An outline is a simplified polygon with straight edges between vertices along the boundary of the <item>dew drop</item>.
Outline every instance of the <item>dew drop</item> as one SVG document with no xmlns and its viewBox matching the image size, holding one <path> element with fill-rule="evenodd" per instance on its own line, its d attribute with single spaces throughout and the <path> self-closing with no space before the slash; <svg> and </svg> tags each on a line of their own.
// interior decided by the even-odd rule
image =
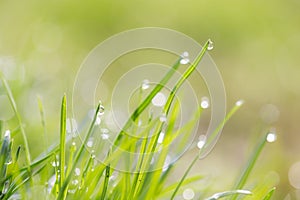
<svg viewBox="0 0 300 200">
<path fill-rule="evenodd" d="M 103 105 L 100 105 L 98 114 L 101 115 L 103 115 L 105 111 L 105 109 Z"/>
<path fill-rule="evenodd" d="M 58 167 L 59 166 L 59 162 L 58 161 L 54 161 L 50 164 L 54 167 Z"/>
<path fill-rule="evenodd" d="M 68 193 L 73 194 L 76 192 L 76 189 L 70 189 L 69 188 Z"/>
<path fill-rule="evenodd" d="M 90 147 L 90 149 L 93 145 L 93 138 L 90 138 L 87 143 L 87 147 Z"/>
<path fill-rule="evenodd" d="M 165 105 L 166 101 L 166 97 L 163 93 L 159 92 L 159 94 L 158 92 L 152 100 L 152 104 L 157 107 L 161 107 Z"/>
<path fill-rule="evenodd" d="M 10 130 L 6 130 L 4 135 L 5 139 L 6 137 L 9 141 L 11 137 L 11 133 Z"/>
<path fill-rule="evenodd" d="M 77 185 L 79 184 L 79 181 L 76 179 L 72 181 L 72 184 L 76 186 Z"/>
<path fill-rule="evenodd" d="M 166 122 L 167 120 L 166 114 L 162 114 L 159 118 L 160 121 L 162 122 Z"/>
<path fill-rule="evenodd" d="M 189 200 L 193 199 L 195 195 L 194 191 L 190 188 L 186 189 L 183 191 L 183 197 L 185 200 Z"/>
<path fill-rule="evenodd" d="M 149 82 L 150 84 L 149 80 L 145 79 L 146 80 L 143 80 L 141 88 L 143 89 L 141 90 L 145 90 L 149 88 L 150 86 Z"/>
<path fill-rule="evenodd" d="M 186 51 L 182 53 L 181 57 L 183 58 L 187 58 L 189 55 L 190 54 Z"/>
<path fill-rule="evenodd" d="M 204 146 L 206 142 L 206 136 L 204 135 L 200 135 L 199 138 L 199 142 L 198 140 L 197 147 L 200 149 L 202 149 Z"/>
<path fill-rule="evenodd" d="M 237 106 L 242 106 L 244 104 L 244 100 L 239 100 L 234 104 Z"/>
<path fill-rule="evenodd" d="M 190 62 L 189 58 L 183 58 L 180 60 L 180 64 L 186 65 L 187 64 Z"/>
<path fill-rule="evenodd" d="M 210 105 L 209 98 L 205 97 L 202 97 L 200 106 L 202 107 L 200 108 L 207 109 Z"/>
<path fill-rule="evenodd" d="M 213 49 L 214 48 L 213 43 L 209 38 L 208 43 L 207 51 L 208 49 L 209 51 Z"/>
<path fill-rule="evenodd" d="M 10 186 L 9 181 L 5 181 L 2 191 L 2 194 L 6 194 L 9 188 L 9 184 Z"/>
<path fill-rule="evenodd" d="M 273 131 L 272 131 L 268 133 L 266 139 L 269 143 L 275 142 L 277 138 L 277 136 L 275 132 Z"/>
<path fill-rule="evenodd" d="M 165 134 L 166 133 L 162 132 L 159 134 L 158 141 L 156 141 L 160 144 L 162 144 L 164 139 Z"/>
<path fill-rule="evenodd" d="M 76 176 L 79 176 L 81 172 L 80 168 L 75 168 L 75 172 L 74 170 Z"/>
<path fill-rule="evenodd" d="M 167 155 L 164 163 L 162 171 L 167 171 L 167 170 L 169 167 L 171 163 L 171 161 L 172 161 L 170 156 L 168 155 Z"/>
<path fill-rule="evenodd" d="M 109 135 L 104 133 L 102 134 L 101 135 L 102 139 L 105 140 L 109 139 Z"/>
</svg>

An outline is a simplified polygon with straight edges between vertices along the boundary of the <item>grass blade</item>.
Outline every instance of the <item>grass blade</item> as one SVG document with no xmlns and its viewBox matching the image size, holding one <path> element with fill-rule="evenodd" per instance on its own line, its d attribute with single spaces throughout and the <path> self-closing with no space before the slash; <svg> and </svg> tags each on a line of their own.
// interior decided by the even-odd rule
<svg viewBox="0 0 300 200">
<path fill-rule="evenodd" d="M 203 148 L 200 149 L 200 150 L 185 172 L 183 176 L 178 184 L 171 197 L 171 199 L 174 199 L 177 193 L 183 182 L 187 176 L 188 172 L 189 173 L 193 166 L 196 162 L 198 160 L 202 157 L 202 152 L 204 148 L 205 150 L 205 146 L 210 144 L 216 136 L 216 134 L 212 134 L 211 136 L 206 142 Z M 224 119 L 214 132 L 214 133 L 218 133 L 219 131 L 218 129 L 224 126 L 224 125 L 233 115 L 241 106 L 240 104 L 236 104 L 229 112 L 225 117 Z"/>
<path fill-rule="evenodd" d="M 108 183 L 110 175 L 110 165 L 106 166 L 105 176 L 103 188 L 101 195 L 101 198 L 99 199 L 103 200 L 105 199 L 105 198 L 108 186 Z"/>
<path fill-rule="evenodd" d="M 59 179 L 60 188 L 62 188 L 64 182 L 65 176 L 65 167 L 66 149 L 66 120 L 67 110 L 66 99 L 66 95 L 64 95 L 62 99 L 61 112 L 60 131 L 60 160 L 59 164 L 60 168 L 60 181 Z M 63 195 L 63 199 L 65 199 L 66 193 Z"/>
<path fill-rule="evenodd" d="M 235 190 L 231 191 L 227 191 L 219 193 L 217 193 L 210 197 L 205 200 L 215 200 L 225 197 L 232 195 L 236 195 L 240 194 L 245 195 L 251 195 L 252 193 L 250 191 L 246 190 Z"/>
<path fill-rule="evenodd" d="M 276 187 L 273 187 L 267 194 L 264 198 L 263 200 L 270 200 L 274 193 L 276 189 Z"/>
<path fill-rule="evenodd" d="M 83 153 L 85 146 L 88 141 L 89 138 L 92 133 L 94 126 L 95 122 L 96 122 L 99 111 L 100 110 L 101 102 L 99 102 L 95 111 L 95 113 L 92 121 L 90 125 L 86 135 L 83 142 L 82 143 L 75 157 L 73 165 L 70 171 L 70 173 L 66 178 L 64 182 L 57 198 L 57 199 L 61 200 L 66 190 L 71 179 L 71 176 L 74 171 L 76 167 L 76 165 L 79 161 Z"/>
<path fill-rule="evenodd" d="M 265 134 L 259 142 L 255 149 L 254 149 L 253 153 L 250 158 L 239 180 L 234 188 L 235 189 L 241 189 L 245 184 L 255 164 L 267 141 L 266 139 L 268 134 Z M 231 199 L 232 200 L 236 200 L 237 196 L 238 195 L 233 195 Z"/>
<path fill-rule="evenodd" d="M 27 137 L 24 129 L 20 115 L 15 101 L 11 90 L 2 72 L 0 72 L 0 78 L 7 94 L 12 107 L 15 114 L 20 127 L 20 131 L 22 135 L 23 140 L 25 148 L 26 160 L 27 169 L 30 173 L 31 171 L 30 166 L 31 162 L 31 158 L 29 148 Z"/>
</svg>

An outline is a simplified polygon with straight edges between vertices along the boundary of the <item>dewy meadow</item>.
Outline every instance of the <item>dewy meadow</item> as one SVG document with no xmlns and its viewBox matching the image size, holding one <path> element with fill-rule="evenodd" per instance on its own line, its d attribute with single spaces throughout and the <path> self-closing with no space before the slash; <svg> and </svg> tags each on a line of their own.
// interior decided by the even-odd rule
<svg viewBox="0 0 300 200">
<path fill-rule="evenodd" d="M 198 51 L 183 51 L 182 47 L 171 51 L 177 58 L 167 66 L 157 66 L 161 73 L 158 81 L 154 81 L 151 71 L 146 71 L 145 78 L 139 73 L 139 67 L 132 70 L 133 76 L 126 74 L 119 81 L 119 85 L 115 89 L 110 103 L 95 98 L 96 83 L 104 70 L 100 72 L 90 70 L 88 74 L 83 73 L 84 67 L 78 74 L 73 93 L 72 106 L 68 104 L 67 95 L 62 95 L 61 108 L 59 123 L 59 142 L 47 145 L 46 150 L 33 157 L 30 152 L 29 138 L 13 91 L 4 74 L 1 73 L 2 84 L 1 89 L 5 91 L 15 115 L 12 123 L 8 121 L 1 121 L 0 126 L 1 131 L 0 174 L 0 199 L 89 199 L 122 199 L 126 200 L 139 199 L 203 199 L 207 200 L 226 199 L 249 199 L 266 200 L 271 199 L 276 190 L 273 181 L 259 182 L 255 184 L 247 182 L 255 165 L 259 165 L 258 159 L 261 153 L 268 143 L 276 142 L 277 137 L 275 130 L 271 129 L 263 133 L 261 138 L 256 139 L 256 144 L 249 144 L 252 149 L 252 153 L 241 172 L 239 177 L 233 177 L 232 181 L 236 180 L 232 187 L 215 192 L 213 185 L 217 184 L 219 180 L 210 180 L 201 173 L 201 168 L 197 169 L 197 175 L 189 175 L 191 171 L 197 162 L 205 162 L 205 158 L 213 149 L 225 124 L 238 110 L 244 104 L 244 100 L 238 100 L 225 115 L 224 87 L 218 88 L 219 76 L 215 79 L 214 68 L 205 68 L 206 63 L 204 58 L 213 47 L 213 42 L 209 40 L 200 48 L 195 47 Z M 193 97 L 193 90 L 187 95 L 183 92 L 189 91 L 189 79 L 200 67 L 209 91 L 209 96 Z M 37 104 L 39 111 L 41 124 L 39 132 L 40 138 L 46 138 L 48 133 L 47 126 L 46 114 L 42 99 L 38 97 Z M 194 151 L 193 159 L 182 168 L 182 176 L 172 180 L 177 163 L 186 151 Z M 142 48 L 156 48 L 167 50 L 137 36 L 142 31 L 164 34 L 166 30 L 160 29 L 138 29 L 124 34 L 132 34 L 146 44 Z M 199 133 L 199 124 L 202 116 L 211 111 L 211 122 L 205 134 Z M 94 88 L 88 88 L 83 97 L 77 93 L 83 79 L 94 80 Z M 104 63 L 107 58 L 107 63 L 111 63 L 110 58 L 104 57 L 97 61 L 87 59 L 94 56 L 93 51 L 83 63 L 94 67 Z M 114 59 L 121 55 L 125 55 L 128 49 L 124 49 L 113 56 Z M 129 82 L 133 82 L 133 86 L 127 91 L 122 87 Z M 120 43 L 119 39 L 125 36 L 121 34 L 112 38 L 115 42 Z M 140 48 L 131 42 L 132 47 L 124 45 L 132 51 Z M 119 107 L 126 109 L 127 115 L 120 114 Z M 21 136 L 22 142 L 14 142 L 15 136 Z M 185 100 L 187 96 L 195 99 L 192 103 Z M 100 48 L 104 47 L 107 52 L 108 39 Z M 137 82 L 133 81 L 134 76 L 139 77 Z M 86 106 L 81 104 L 88 101 Z M 189 111 L 184 110 L 192 106 Z M 93 79 L 92 74 L 98 78 Z M 73 115 L 69 114 L 70 108 Z M 154 33 L 153 39 L 157 38 Z M 242 170 L 238 168 L 232 170 Z"/>
</svg>

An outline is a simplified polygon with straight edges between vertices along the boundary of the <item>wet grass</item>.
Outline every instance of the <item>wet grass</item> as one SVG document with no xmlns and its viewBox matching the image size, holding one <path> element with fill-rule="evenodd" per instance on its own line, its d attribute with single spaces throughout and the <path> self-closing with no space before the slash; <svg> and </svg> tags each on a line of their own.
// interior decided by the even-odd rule
<svg viewBox="0 0 300 200">
<path fill-rule="evenodd" d="M 175 123 L 179 116 L 179 104 L 174 97 L 180 87 L 194 71 L 206 52 L 211 48 L 211 42 L 207 41 L 196 59 L 187 69 L 176 83 L 169 96 L 163 109 L 162 116 L 157 117 L 149 116 L 147 128 L 140 132 L 138 138 L 130 138 L 128 132 L 134 133 L 138 131 L 133 124 L 138 123 L 140 116 L 149 105 L 153 97 L 159 92 L 172 76 L 179 66 L 182 59 L 177 60 L 160 82 L 138 106 L 120 132 L 116 136 L 112 147 L 99 149 L 105 156 L 101 163 L 97 159 L 97 153 L 89 149 L 88 141 L 99 129 L 97 121 L 103 114 L 104 108 L 101 102 L 95 106 L 95 112 L 88 128 L 80 133 L 82 140 L 77 137 L 67 135 L 67 96 L 63 96 L 61 105 L 60 136 L 59 144 L 53 144 L 35 160 L 31 161 L 27 138 L 18 109 L 9 86 L 2 74 L 1 79 L 19 123 L 18 132 L 22 135 L 25 151 L 20 151 L 21 147 L 14 148 L 14 144 L 9 130 L 3 130 L 4 121 L 0 123 L 3 136 L 1 140 L 0 165 L 0 199 L 29 199 L 38 195 L 40 199 L 129 199 L 183 199 L 200 199 L 213 200 L 222 198 L 239 199 L 270 199 L 275 191 L 273 187 L 266 185 L 256 187 L 265 189 L 249 191 L 245 189 L 247 181 L 258 158 L 266 143 L 268 134 L 258 141 L 258 145 L 253 149 L 253 153 L 245 167 L 244 171 L 234 187 L 228 191 L 218 191 L 207 193 L 207 188 L 198 188 L 196 194 L 192 191 L 182 195 L 182 188 L 195 184 L 204 178 L 200 175 L 189 176 L 189 172 L 201 157 L 203 147 L 208 146 L 217 139 L 217 133 L 242 105 L 240 101 L 234 106 L 214 133 L 205 140 L 202 146 L 198 146 L 198 152 L 181 177 L 176 182 L 170 183 L 166 181 L 170 175 L 176 163 L 170 163 L 165 166 L 168 158 L 169 147 L 176 138 L 180 137 L 179 149 L 187 139 L 186 133 L 191 132 L 198 122 L 204 109 L 201 105 L 195 112 L 191 120 L 178 129 L 175 129 Z M 44 136 L 47 137 L 46 125 L 42 102 L 38 100 L 39 107 Z M 122 161 L 126 164 L 128 171 L 121 171 L 114 168 L 116 161 Z M 123 155 L 123 150 L 130 152 L 138 152 L 137 161 L 132 156 Z M 18 159 L 23 156 L 27 159 L 24 164 Z M 159 139 L 162 131 L 164 135 L 163 142 Z M 154 131 L 153 137 L 149 137 L 150 131 Z"/>
</svg>

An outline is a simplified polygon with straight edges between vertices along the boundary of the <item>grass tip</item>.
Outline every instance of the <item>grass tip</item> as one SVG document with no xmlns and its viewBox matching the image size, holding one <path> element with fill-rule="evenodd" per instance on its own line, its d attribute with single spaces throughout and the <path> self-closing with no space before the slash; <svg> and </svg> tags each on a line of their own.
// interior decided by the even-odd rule
<svg viewBox="0 0 300 200">
<path fill-rule="evenodd" d="M 241 107 L 244 103 L 244 100 L 240 99 L 242 100 L 239 100 L 234 104 L 239 107 L 240 105 Z"/>
</svg>

